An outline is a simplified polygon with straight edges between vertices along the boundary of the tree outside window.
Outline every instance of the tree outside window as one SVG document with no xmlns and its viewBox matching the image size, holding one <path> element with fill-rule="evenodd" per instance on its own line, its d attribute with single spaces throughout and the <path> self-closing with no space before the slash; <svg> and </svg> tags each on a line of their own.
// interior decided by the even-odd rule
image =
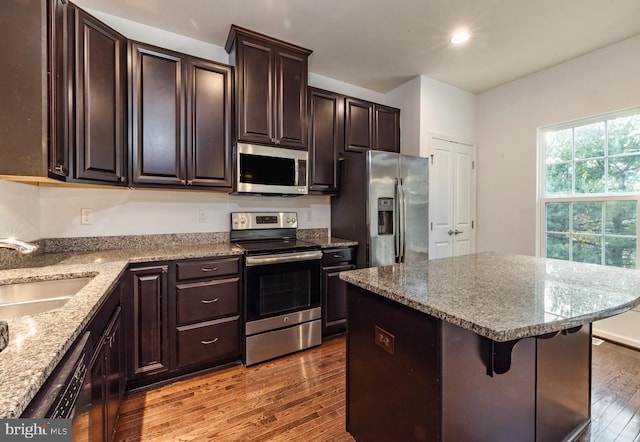
<svg viewBox="0 0 640 442">
<path fill-rule="evenodd" d="M 638 200 L 640 193 L 640 112 L 628 113 L 557 128 L 546 129 L 541 133 L 545 159 L 544 176 L 544 196 L 541 201 L 544 221 L 544 243 L 543 252 L 545 257 L 631 268 L 637 268 Z"/>
</svg>

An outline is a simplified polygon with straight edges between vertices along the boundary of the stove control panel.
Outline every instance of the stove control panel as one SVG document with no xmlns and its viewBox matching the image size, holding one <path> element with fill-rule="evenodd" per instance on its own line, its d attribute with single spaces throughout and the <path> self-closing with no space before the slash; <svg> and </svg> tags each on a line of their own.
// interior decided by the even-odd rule
<svg viewBox="0 0 640 442">
<path fill-rule="evenodd" d="M 273 229 L 276 228 L 297 228 L 297 212 L 231 212 L 231 230 Z"/>
</svg>

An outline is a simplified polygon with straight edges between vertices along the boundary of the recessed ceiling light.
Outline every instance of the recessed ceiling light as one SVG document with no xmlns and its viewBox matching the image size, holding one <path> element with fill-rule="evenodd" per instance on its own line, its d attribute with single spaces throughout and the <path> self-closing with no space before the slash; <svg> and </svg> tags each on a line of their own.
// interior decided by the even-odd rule
<svg viewBox="0 0 640 442">
<path fill-rule="evenodd" d="M 455 45 L 461 44 L 465 42 L 470 38 L 470 34 L 468 32 L 464 31 L 456 31 L 452 36 L 450 40 L 452 44 L 457 44 Z"/>
</svg>

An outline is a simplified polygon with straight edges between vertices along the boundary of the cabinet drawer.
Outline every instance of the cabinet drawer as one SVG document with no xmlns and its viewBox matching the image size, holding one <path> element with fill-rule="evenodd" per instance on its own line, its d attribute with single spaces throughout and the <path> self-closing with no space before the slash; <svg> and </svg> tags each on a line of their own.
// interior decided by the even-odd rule
<svg viewBox="0 0 640 442">
<path fill-rule="evenodd" d="M 216 280 L 209 281 L 176 285 L 177 319 L 178 325 L 181 325 L 235 315 L 239 314 L 239 278 L 234 278 L 230 279 Z"/>
<path fill-rule="evenodd" d="M 207 361 L 226 358 L 239 357 L 240 353 L 239 349 L 240 343 L 240 325 L 239 318 L 236 316 L 231 318 L 179 327 L 177 329 L 177 348 L 178 366 L 181 367 Z"/>
<path fill-rule="evenodd" d="M 176 264 L 177 272 L 177 280 L 184 280 L 202 278 L 208 278 L 235 274 L 239 274 L 239 257 L 232 258 L 212 260 L 181 262 Z"/>
<path fill-rule="evenodd" d="M 323 267 L 332 266 L 340 263 L 351 262 L 355 260 L 355 248 L 351 247 L 347 247 L 349 248 L 329 249 L 323 251 L 322 263 Z"/>
</svg>

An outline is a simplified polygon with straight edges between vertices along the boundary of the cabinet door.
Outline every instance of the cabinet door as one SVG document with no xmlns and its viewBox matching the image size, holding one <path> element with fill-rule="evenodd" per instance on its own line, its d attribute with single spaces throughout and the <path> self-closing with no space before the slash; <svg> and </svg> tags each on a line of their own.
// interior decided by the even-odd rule
<svg viewBox="0 0 640 442">
<path fill-rule="evenodd" d="M 199 186 L 231 187 L 231 148 L 232 138 L 231 133 L 232 67 L 189 57 L 188 62 L 187 81 L 188 85 L 187 96 L 187 185 Z"/>
<path fill-rule="evenodd" d="M 75 19 L 75 141 L 75 178 L 112 183 L 123 183 L 125 179 L 125 142 L 126 84 L 125 76 L 126 58 L 126 38 L 79 9 L 73 7 Z"/>
<path fill-rule="evenodd" d="M 128 369 L 128 378 L 139 378 L 168 371 L 169 367 L 168 316 L 167 283 L 168 266 L 151 267 L 130 269 L 131 288 L 125 299 L 128 313 L 127 328 L 128 355 L 127 359 Z"/>
<path fill-rule="evenodd" d="M 398 109 L 376 104 L 374 106 L 374 149 L 400 153 L 400 110 Z"/>
<path fill-rule="evenodd" d="M 132 184 L 145 185 L 186 185 L 185 170 L 184 119 L 183 91 L 183 59 L 181 55 L 159 48 L 138 43 L 132 43 L 130 50 L 131 69 L 130 67 L 131 138 Z"/>
<path fill-rule="evenodd" d="M 349 152 L 362 152 L 373 148 L 373 103 L 348 97 L 345 100 L 345 150 Z"/>
<path fill-rule="evenodd" d="M 89 374 L 91 377 L 91 406 L 89 414 L 89 431 L 91 441 L 105 441 L 107 432 L 106 427 L 106 413 L 105 413 L 107 401 L 106 384 L 106 363 L 105 344 L 103 336 L 98 336 L 99 342 L 98 346 L 95 351 L 93 360 L 89 368 Z"/>
<path fill-rule="evenodd" d="M 258 40 L 245 37 L 240 35 L 237 42 L 236 64 L 237 68 L 237 113 L 238 141 L 251 142 L 266 144 L 273 144 L 275 140 L 273 129 L 274 125 L 273 82 L 275 56 L 273 47 L 263 43 Z"/>
<path fill-rule="evenodd" d="M 275 144 L 285 147 L 303 149 L 307 149 L 307 141 L 306 137 L 307 127 L 307 55 L 281 49 L 276 49 L 275 70 L 275 97 L 274 102 L 276 119 L 275 138 Z"/>
<path fill-rule="evenodd" d="M 346 265 L 344 266 L 329 267 L 323 269 L 323 308 L 324 312 L 323 319 L 323 335 L 328 335 L 344 331 L 347 325 L 346 310 L 346 303 L 347 299 L 346 295 L 347 289 L 346 282 L 339 278 L 339 272 L 354 269 L 355 265 Z"/>
<path fill-rule="evenodd" d="M 49 0 L 49 58 L 48 62 L 50 75 L 49 80 L 49 172 L 53 177 L 62 178 L 69 176 L 69 96 L 68 91 L 70 87 L 69 83 L 69 47 L 68 42 L 69 12 L 70 6 L 66 0 Z M 43 104 L 34 100 L 24 100 L 39 105 Z M 11 68 L 17 75 L 21 75 L 20 71 Z M 9 84 L 19 84 L 9 78 Z M 8 108 L 12 108 L 11 103 L 6 103 Z M 20 26 L 20 24 L 13 21 L 14 25 Z M 22 51 L 26 51 L 30 48 L 25 47 Z"/>
<path fill-rule="evenodd" d="M 111 441 L 116 433 L 118 412 L 123 398 L 124 388 L 124 378 L 122 375 L 122 370 L 123 360 L 122 356 L 120 307 L 118 307 L 105 334 L 105 376 L 106 374 L 105 397 L 106 401 L 105 408 L 107 440 Z"/>
<path fill-rule="evenodd" d="M 343 132 L 344 130 L 343 97 L 338 94 L 313 88 L 309 88 L 308 94 L 309 98 L 309 141 L 310 175 L 309 190 L 329 194 L 338 192 L 338 160 L 339 152 L 343 150 L 344 140 Z"/>
</svg>

